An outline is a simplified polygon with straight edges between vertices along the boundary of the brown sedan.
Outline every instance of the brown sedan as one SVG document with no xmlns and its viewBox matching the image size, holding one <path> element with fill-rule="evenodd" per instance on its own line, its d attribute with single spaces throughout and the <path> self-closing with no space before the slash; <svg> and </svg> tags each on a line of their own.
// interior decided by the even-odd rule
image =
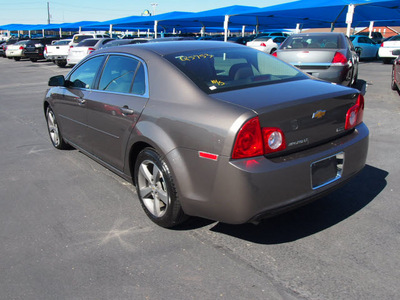
<svg viewBox="0 0 400 300">
<path fill-rule="evenodd" d="M 52 143 L 57 148 L 75 147 L 135 185 L 143 208 L 152 221 L 164 227 L 172 227 L 182 222 L 189 216 L 198 216 L 228 223 L 252 222 L 318 198 L 336 188 L 363 169 L 367 156 L 369 131 L 363 122 L 364 98 L 357 90 L 313 79 L 295 68 L 269 55 L 245 46 L 222 42 L 177 41 L 171 42 L 123 46 L 98 50 L 72 69 L 68 76 L 53 76 L 49 82 L 50 87 L 44 100 L 44 110 Z"/>
</svg>

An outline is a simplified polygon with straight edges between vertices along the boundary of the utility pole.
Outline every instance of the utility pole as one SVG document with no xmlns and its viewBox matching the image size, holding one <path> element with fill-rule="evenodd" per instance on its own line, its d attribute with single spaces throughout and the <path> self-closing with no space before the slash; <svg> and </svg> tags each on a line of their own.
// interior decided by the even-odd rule
<svg viewBox="0 0 400 300">
<path fill-rule="evenodd" d="M 47 24 L 50 24 L 50 13 L 49 2 L 47 2 L 47 10 L 48 20 Z"/>
</svg>

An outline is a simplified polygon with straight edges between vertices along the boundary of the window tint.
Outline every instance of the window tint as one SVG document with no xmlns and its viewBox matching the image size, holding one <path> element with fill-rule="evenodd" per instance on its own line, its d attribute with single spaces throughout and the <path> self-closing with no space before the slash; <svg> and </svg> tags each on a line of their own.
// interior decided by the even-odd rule
<svg viewBox="0 0 400 300">
<path fill-rule="evenodd" d="M 82 41 L 76 46 L 80 47 L 78 46 L 86 47 L 95 46 L 98 42 L 100 40 L 94 39 L 87 39 Z"/>
<path fill-rule="evenodd" d="M 99 85 L 99 89 L 108 91 L 124 93 L 130 93 L 132 85 L 133 80 L 137 71 L 139 63 L 138 61 L 132 58 L 122 56 L 112 55 L 108 60 L 101 77 Z"/>
<path fill-rule="evenodd" d="M 71 83 L 72 87 L 83 88 L 91 89 L 93 86 L 97 72 L 99 68 L 102 63 L 104 56 L 98 56 L 87 61 L 81 65 L 70 75 L 69 80 Z"/>
<path fill-rule="evenodd" d="M 199 51 L 184 52 L 166 56 L 165 58 L 174 64 L 202 89 L 207 93 L 214 93 L 228 90 L 237 89 L 279 82 L 303 79 L 308 77 L 293 67 L 275 58 L 270 55 L 247 47 L 231 48 L 227 48 L 221 49 L 211 49 Z"/>
<path fill-rule="evenodd" d="M 81 36 L 76 36 L 73 38 L 73 42 L 76 43 L 78 43 L 86 39 L 91 38 L 93 37 L 90 35 L 79 35 Z"/>
<path fill-rule="evenodd" d="M 145 93 L 146 89 L 145 72 L 143 64 L 140 64 L 134 80 L 132 91 L 133 94 L 142 95 Z"/>
<path fill-rule="evenodd" d="M 52 44 L 54 45 L 68 45 L 70 42 L 70 40 L 59 40 L 61 41 L 57 41 Z"/>
<path fill-rule="evenodd" d="M 304 36 L 298 35 L 287 38 L 283 45 L 283 49 L 292 49 L 317 48 L 340 49 L 341 47 L 338 36 L 336 35 L 324 35 L 320 35 Z"/>
</svg>

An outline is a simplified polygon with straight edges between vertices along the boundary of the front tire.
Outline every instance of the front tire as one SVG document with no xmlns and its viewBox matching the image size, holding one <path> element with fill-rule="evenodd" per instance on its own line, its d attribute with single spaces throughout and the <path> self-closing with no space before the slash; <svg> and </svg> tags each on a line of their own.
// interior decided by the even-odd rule
<svg viewBox="0 0 400 300">
<path fill-rule="evenodd" d="M 57 123 L 56 117 L 53 111 L 50 107 L 47 107 L 46 112 L 46 116 L 47 126 L 50 138 L 52 143 L 54 147 L 61 150 L 69 148 L 68 147 L 68 145 L 63 139 Z"/>
<path fill-rule="evenodd" d="M 135 167 L 134 176 L 135 174 L 135 183 L 139 199 L 144 210 L 147 215 L 153 222 L 162 227 L 169 228 L 173 227 L 185 221 L 187 217 L 184 213 L 179 202 L 172 176 L 167 165 L 157 152 L 151 148 L 146 148 L 139 153 Z"/>
<path fill-rule="evenodd" d="M 395 91 L 399 89 L 398 88 L 395 82 L 395 81 L 394 66 L 392 69 L 391 87 L 391 89 Z"/>
</svg>

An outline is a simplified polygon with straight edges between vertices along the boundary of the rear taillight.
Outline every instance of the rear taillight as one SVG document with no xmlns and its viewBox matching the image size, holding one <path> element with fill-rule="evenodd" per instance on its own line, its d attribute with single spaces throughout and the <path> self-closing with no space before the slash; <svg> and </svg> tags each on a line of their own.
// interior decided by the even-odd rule
<svg viewBox="0 0 400 300">
<path fill-rule="evenodd" d="M 384 43 L 385 42 L 381 43 L 380 47 L 384 47 Z"/>
<path fill-rule="evenodd" d="M 363 119 L 364 105 L 364 99 L 363 95 L 359 94 L 356 104 L 349 109 L 346 115 L 346 119 L 345 128 L 346 130 L 354 128 L 358 124 L 362 123 Z"/>
<path fill-rule="evenodd" d="M 284 150 L 286 146 L 285 138 L 283 132 L 278 128 L 261 128 L 259 118 L 255 117 L 256 118 L 251 119 L 244 124 L 237 135 L 234 147 L 232 154 L 232 159 L 237 159 L 254 157 L 276 152 Z"/>
<path fill-rule="evenodd" d="M 90 54 L 97 49 L 94 48 L 88 48 L 87 52 L 88 50 L 88 54 Z"/>
<path fill-rule="evenodd" d="M 347 60 L 346 56 L 339 52 L 336 52 L 334 57 L 332 61 L 332 64 L 340 65 L 344 65 L 347 64 Z"/>
<path fill-rule="evenodd" d="M 21 46 L 20 45 L 19 50 L 23 50 L 24 48 L 25 47 Z"/>
<path fill-rule="evenodd" d="M 273 52 L 272 55 L 272 56 L 277 57 L 277 52 Z"/>
<path fill-rule="evenodd" d="M 260 46 L 265 47 L 266 47 L 266 44 L 265 43 L 261 43 Z"/>
<path fill-rule="evenodd" d="M 259 156 L 263 154 L 263 142 L 261 129 L 258 117 L 255 117 L 244 124 L 237 135 L 235 145 L 233 150 L 232 157 L 234 159 L 250 157 Z"/>
<path fill-rule="evenodd" d="M 45 46 L 44 51 L 46 54 L 47 52 L 47 46 Z"/>
</svg>

